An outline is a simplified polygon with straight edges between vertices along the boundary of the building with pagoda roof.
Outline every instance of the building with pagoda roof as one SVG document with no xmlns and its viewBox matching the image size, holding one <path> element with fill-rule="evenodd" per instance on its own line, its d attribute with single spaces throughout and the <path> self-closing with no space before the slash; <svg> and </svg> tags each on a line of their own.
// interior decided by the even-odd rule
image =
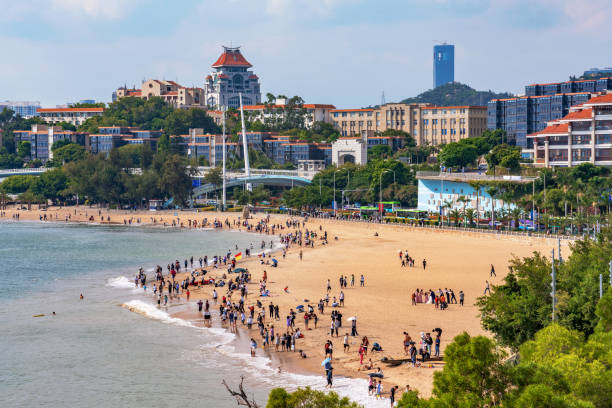
<svg viewBox="0 0 612 408">
<path fill-rule="evenodd" d="M 222 55 L 212 65 L 213 71 L 206 77 L 204 86 L 205 94 L 205 101 L 209 108 L 215 109 L 219 109 L 225 106 L 229 108 L 237 108 L 240 106 L 239 95 L 242 92 L 243 105 L 254 105 L 261 102 L 261 97 L 260 86 L 257 75 L 250 69 L 252 66 L 240 52 L 240 47 L 224 47 Z"/>
</svg>

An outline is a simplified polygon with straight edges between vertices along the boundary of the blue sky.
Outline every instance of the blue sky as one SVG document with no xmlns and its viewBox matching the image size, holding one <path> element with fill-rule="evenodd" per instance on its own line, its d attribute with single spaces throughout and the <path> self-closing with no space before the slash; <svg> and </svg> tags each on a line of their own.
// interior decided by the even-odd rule
<svg viewBox="0 0 612 408">
<path fill-rule="evenodd" d="M 113 90 L 123 84 L 138 86 L 144 78 L 173 79 L 184 85 L 200 86 L 224 45 L 240 45 L 261 81 L 263 92 L 302 96 L 309 103 L 331 103 L 339 107 L 359 107 L 379 103 L 384 90 L 387 102 L 415 95 L 430 88 L 432 83 L 432 46 L 443 41 L 456 44 L 455 79 L 476 88 L 521 93 L 527 83 L 561 81 L 590 67 L 612 66 L 611 42 L 612 0 L 214 0 L 0 0 L 0 48 L 4 57 L 0 67 L 0 100 L 39 100 L 46 108 L 82 99 L 109 101 Z"/>
</svg>

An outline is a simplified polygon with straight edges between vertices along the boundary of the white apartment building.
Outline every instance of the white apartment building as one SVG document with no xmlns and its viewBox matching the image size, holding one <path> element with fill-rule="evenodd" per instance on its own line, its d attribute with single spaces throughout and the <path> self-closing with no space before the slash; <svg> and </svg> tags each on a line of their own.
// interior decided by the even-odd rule
<svg viewBox="0 0 612 408">
<path fill-rule="evenodd" d="M 51 124 L 62 122 L 70 123 L 78 127 L 88 119 L 94 116 L 99 116 L 103 114 L 105 108 L 99 107 L 93 107 L 91 108 L 40 108 L 36 110 L 38 114 L 46 123 Z"/>
</svg>

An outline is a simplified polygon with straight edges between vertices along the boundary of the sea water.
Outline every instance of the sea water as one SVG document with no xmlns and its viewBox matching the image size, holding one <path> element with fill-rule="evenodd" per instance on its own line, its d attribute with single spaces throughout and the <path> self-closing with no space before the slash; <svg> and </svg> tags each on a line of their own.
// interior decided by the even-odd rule
<svg viewBox="0 0 612 408">
<path fill-rule="evenodd" d="M 253 358 L 235 348 L 235 336 L 221 328 L 203 328 L 171 315 L 173 306 L 160 309 L 153 302 L 153 297 L 134 287 L 133 279 L 140 266 L 153 278 L 153 268 L 158 264 L 163 266 L 176 259 L 181 261 L 192 256 L 196 265 L 200 256 L 222 255 L 238 246 L 241 251 L 250 246 L 258 249 L 262 239 L 269 243 L 270 237 L 230 231 L 194 230 L 22 222 L 3 222 L 0 228 L 0 406 L 23 407 L 43 406 L 48 407 L 235 407 L 236 403 L 221 384 L 223 379 L 235 387 L 244 375 L 246 388 L 263 407 L 270 389 L 279 385 L 291 389 L 307 385 L 321 389 L 324 384 L 323 376 L 278 373 L 265 355 Z M 367 396 L 365 380 L 336 379 L 336 391 L 370 407 L 386 405 Z"/>
</svg>

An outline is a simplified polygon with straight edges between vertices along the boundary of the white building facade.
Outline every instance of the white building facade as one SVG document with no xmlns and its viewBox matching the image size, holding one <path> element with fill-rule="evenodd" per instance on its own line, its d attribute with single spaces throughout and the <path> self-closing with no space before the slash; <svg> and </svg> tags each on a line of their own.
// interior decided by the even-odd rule
<svg viewBox="0 0 612 408">
<path fill-rule="evenodd" d="M 339 139 L 332 144 L 332 165 L 341 166 L 347 163 L 353 163 L 359 165 L 367 164 L 367 152 L 368 146 L 367 137 L 344 137 Z"/>
<path fill-rule="evenodd" d="M 242 99 L 243 105 L 255 105 L 261 102 L 261 95 L 260 86 L 257 75 L 256 76 L 252 70 L 248 70 L 253 66 L 244 58 L 240 51 L 240 47 L 231 48 L 229 47 L 223 47 L 224 50 L 222 54 L 212 66 L 214 70 L 205 79 L 204 89 L 206 105 L 212 109 L 220 109 L 224 106 L 231 108 L 238 108 L 240 105 L 239 94 L 242 94 Z"/>
</svg>

